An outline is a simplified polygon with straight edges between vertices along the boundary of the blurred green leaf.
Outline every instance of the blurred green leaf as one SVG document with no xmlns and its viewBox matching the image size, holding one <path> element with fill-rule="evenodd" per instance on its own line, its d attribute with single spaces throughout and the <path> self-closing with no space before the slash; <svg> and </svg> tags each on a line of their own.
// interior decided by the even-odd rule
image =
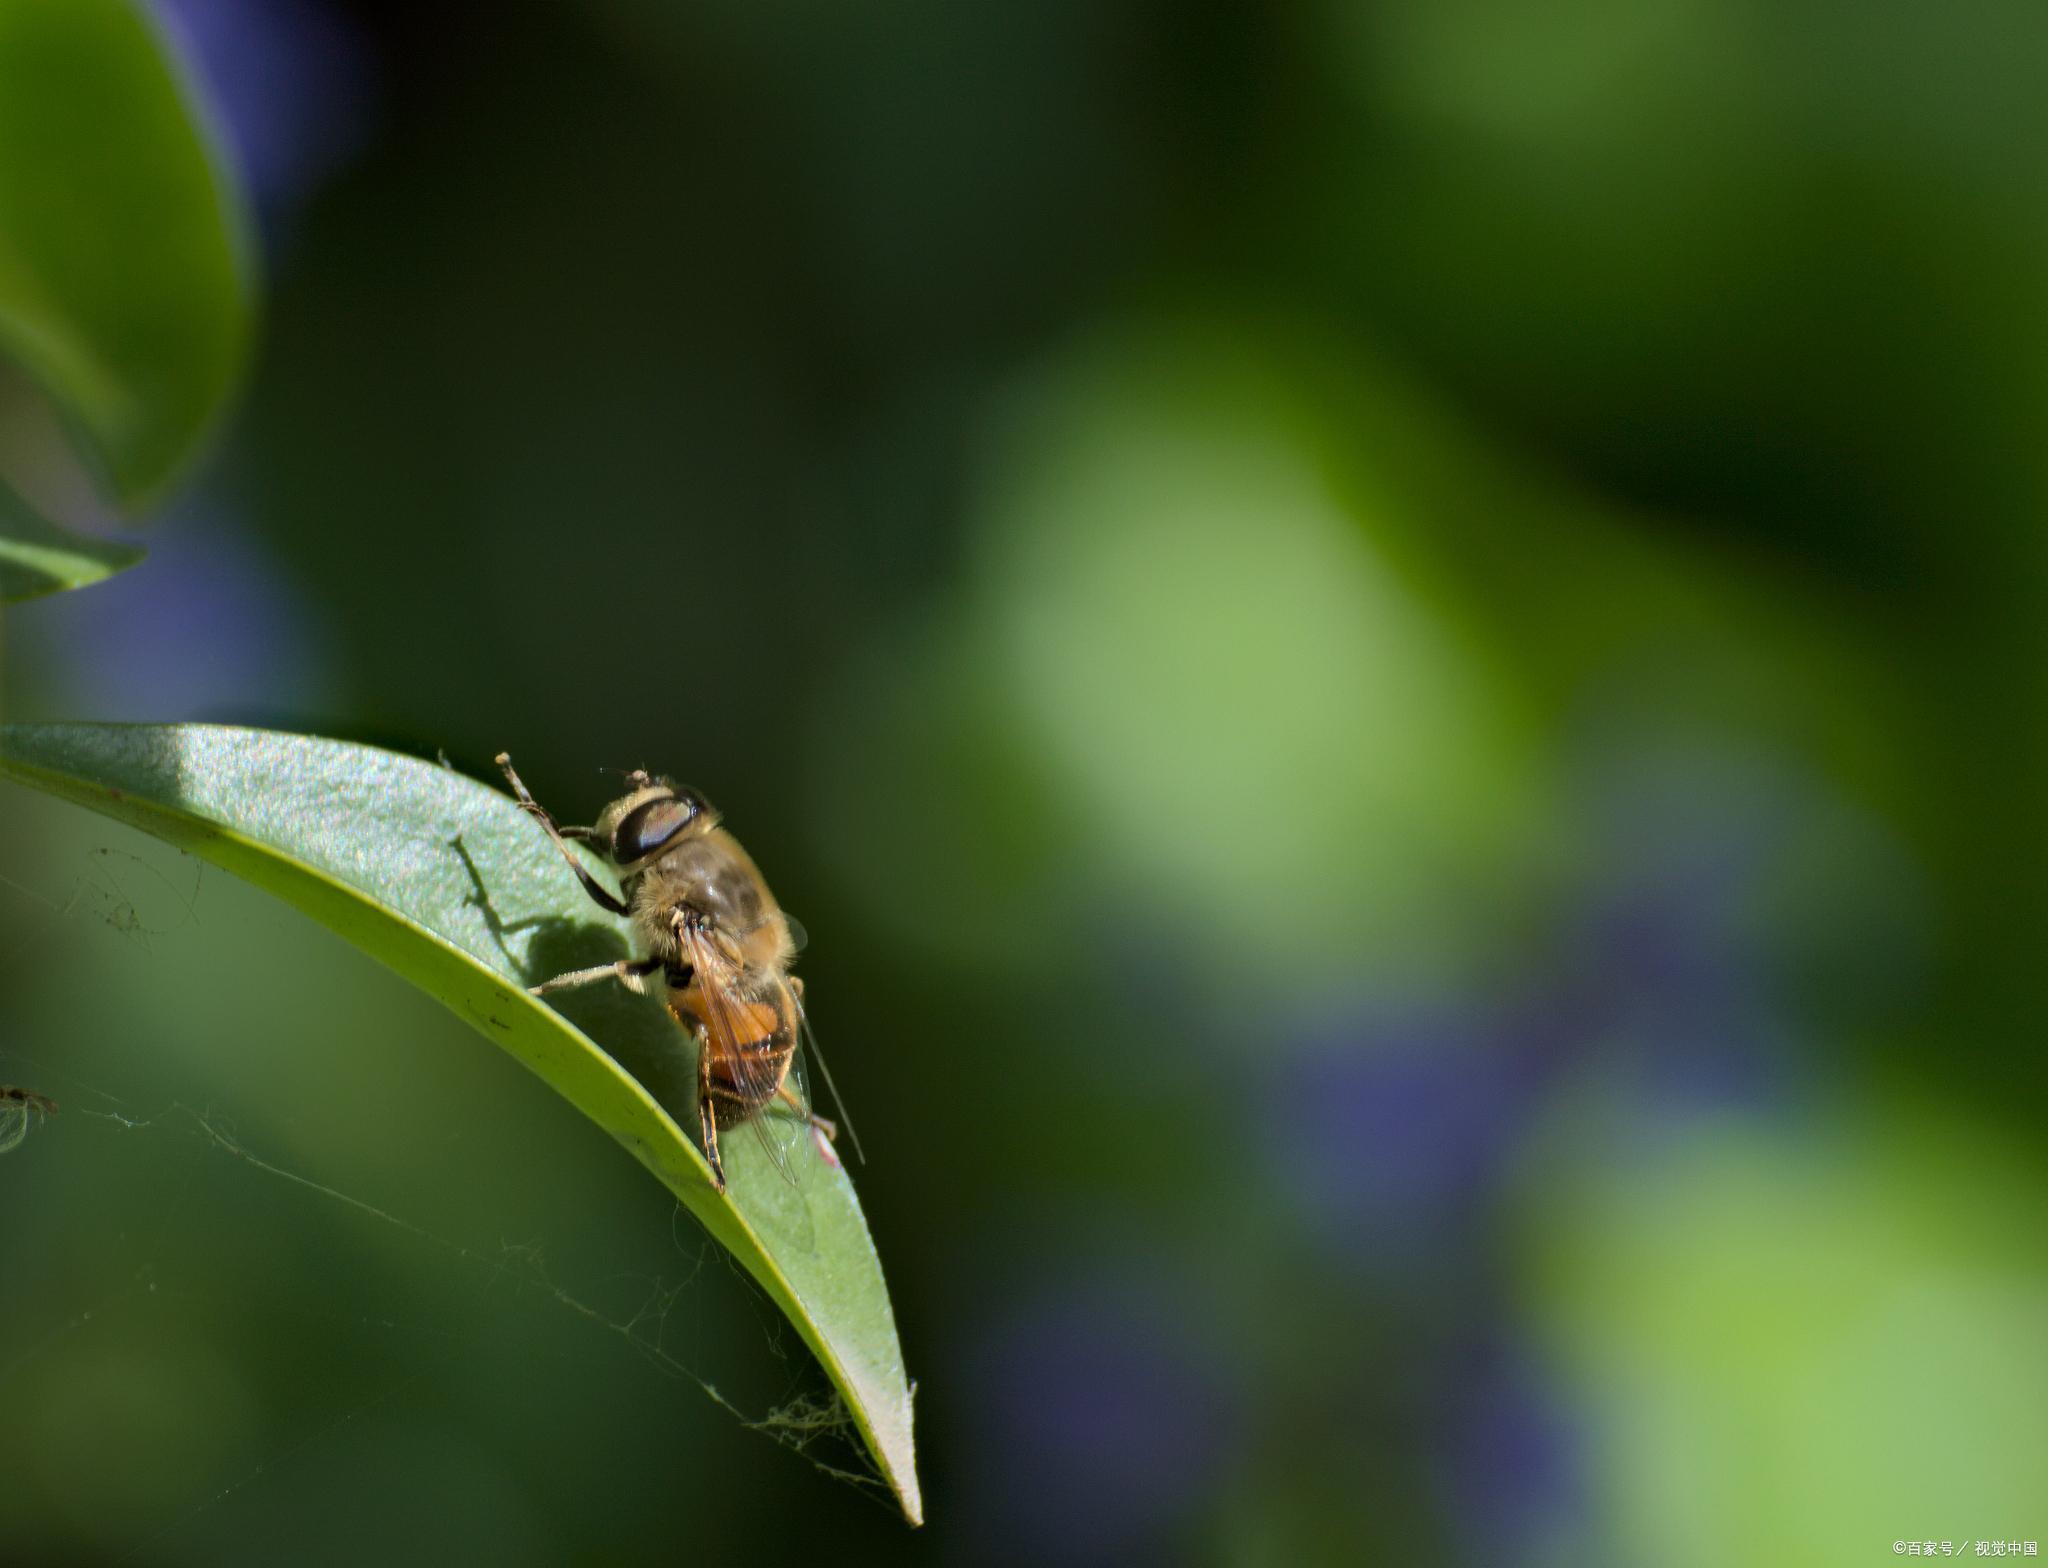
<svg viewBox="0 0 2048 1568">
<path fill-rule="evenodd" d="M 1357 981 L 1361 963 L 1411 977 L 1426 953 L 1442 953 L 1537 862 L 1540 765 L 1506 665 L 1482 656 L 1454 613 L 1423 594 L 1387 540 L 1402 527 L 1397 499 L 1342 495 L 1321 461 L 1319 420 L 1294 370 L 1265 337 L 1213 318 L 1123 321 L 1070 344 L 1018 385 L 984 449 L 975 612 L 958 621 L 969 649 L 943 661 L 989 672 L 966 697 L 970 714 L 1007 698 L 1038 767 L 1099 842 L 1087 857 L 1153 893 L 1187 931 L 1265 973 Z M 1257 833 L 1216 834 L 1217 811 L 1256 802 Z"/>
<path fill-rule="evenodd" d="M 1711 1564 L 1768 1539 L 1770 1561 L 1820 1565 L 1869 1561 L 1872 1534 L 2018 1534 L 2020 1526 L 1992 1521 L 2037 1517 L 2048 1451 L 2048 1257 L 2039 1222 L 2039 1162 L 1987 1124 L 1954 1115 L 1926 1096 L 1843 1104 L 1825 1123 L 1723 1118 L 1658 1143 L 1632 1122 L 1624 1140 L 1604 1117 L 1563 1114 L 1531 1206 L 1526 1300 L 1576 1394 L 1597 1498 L 1617 1533 L 1617 1561 Z"/>
<path fill-rule="evenodd" d="M 921 1521 L 910 1399 L 889 1299 L 864 1220 L 846 1173 L 802 1144 L 796 1185 L 782 1179 L 755 1138 L 736 1136 L 726 1146 L 729 1198 L 715 1193 L 702 1156 L 678 1125 L 692 1114 L 692 1060 L 673 1021 L 646 998 L 573 994 L 575 1011 L 604 1037 L 604 1046 L 523 989 L 553 973 L 626 955 L 629 928 L 589 904 L 538 827 L 504 796 L 456 772 L 373 748 L 321 739 L 220 726 L 0 725 L 0 774 L 128 823 L 235 874 L 306 912 L 435 997 L 535 1072 L 648 1167 L 762 1285 L 815 1351 L 909 1519 Z"/>
<path fill-rule="evenodd" d="M 202 442 L 234 384 L 244 358 L 250 324 L 249 270 L 238 199 L 208 148 L 187 89 L 154 26 L 131 0 L 0 0 L 0 247 L 0 351 L 21 364 L 54 400 L 123 508 L 138 511 L 160 496 Z"/>
<path fill-rule="evenodd" d="M 97 582 L 138 562 L 145 553 L 140 547 L 117 541 L 92 538 L 68 532 L 44 519 L 7 485 L 0 480 L 0 604 L 12 603 Z"/>
</svg>

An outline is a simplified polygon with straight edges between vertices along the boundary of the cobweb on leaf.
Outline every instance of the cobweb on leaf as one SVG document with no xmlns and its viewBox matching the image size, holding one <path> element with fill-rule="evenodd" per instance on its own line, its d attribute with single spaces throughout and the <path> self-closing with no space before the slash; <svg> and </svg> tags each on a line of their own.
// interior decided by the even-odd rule
<svg viewBox="0 0 2048 1568">
<path fill-rule="evenodd" d="M 219 1108 L 128 1087 L 138 1070 L 154 1074 L 154 1056 L 115 1063 L 96 1055 L 87 1081 L 45 1049 L 29 1056 L 20 1037 L 0 1038 L 0 1084 L 24 1088 L 21 1097 L 0 1100 L 0 1148 L 16 1118 L 26 1142 L 0 1166 L 0 1202 L 16 1279 L 31 1288 L 36 1274 L 20 1268 L 41 1226 L 46 1260 L 78 1251 L 96 1257 L 99 1288 L 79 1291 L 84 1304 L 51 1311 L 62 1290 L 33 1289 L 0 1345 L 0 1409 L 19 1408 L 29 1382 L 90 1368 L 138 1322 L 162 1322 L 166 1313 L 198 1313 L 202 1332 L 218 1338 L 237 1317 L 320 1323 L 351 1346 L 338 1390 L 313 1375 L 286 1396 L 306 1411 L 281 1438 L 260 1430 L 194 1492 L 101 1541 L 138 1558 L 173 1550 L 194 1522 L 287 1471 L 334 1436 L 400 1400 L 444 1365 L 495 1353 L 491 1340 L 540 1334 L 550 1314 L 616 1341 L 665 1379 L 694 1388 L 736 1421 L 894 1512 L 848 1413 L 806 1351 L 785 1350 L 785 1320 L 732 1259 L 704 1236 L 678 1204 L 669 1211 L 673 1245 L 685 1264 L 679 1278 L 616 1272 L 565 1285 L 538 1241 L 465 1242 L 278 1159 L 270 1135 L 246 1138 Z M 204 865 L 183 855 L 162 865 L 115 847 L 91 847 L 70 867 L 71 887 L 51 897 L 1 877 L 7 900 L 23 900 L 59 920 L 14 921 L 0 942 L 0 978 L 47 964 L 79 921 L 107 926 L 151 968 L 181 963 L 176 936 L 200 926 Z M 320 1263 L 298 1277 L 265 1272 L 266 1259 L 209 1243 L 238 1210 L 301 1202 L 388 1233 L 442 1261 L 395 1283 L 358 1269 L 347 1290 L 369 1310 L 336 1309 L 344 1294 L 317 1296 Z M 741 1282 L 772 1352 L 790 1363 L 789 1388 L 757 1416 L 679 1355 L 705 1263 L 715 1257 Z M 99 1212 L 83 1221 L 109 1234 L 56 1234 L 81 1219 L 70 1198 L 75 1160 L 95 1161 L 98 1190 L 124 1211 L 117 1227 Z M 406 1285 L 446 1270 L 424 1303 Z M 380 1345 L 376 1372 L 360 1372 L 361 1357 Z M 271 1217 L 285 1234 L 319 1227 Z M 62 1120 L 35 1131 L 58 1100 Z M 50 1183 L 50 1202 L 34 1201 L 38 1183 Z M 583 1361 L 557 1350 L 565 1367 Z M 380 1306 L 378 1291 L 403 1306 Z"/>
</svg>

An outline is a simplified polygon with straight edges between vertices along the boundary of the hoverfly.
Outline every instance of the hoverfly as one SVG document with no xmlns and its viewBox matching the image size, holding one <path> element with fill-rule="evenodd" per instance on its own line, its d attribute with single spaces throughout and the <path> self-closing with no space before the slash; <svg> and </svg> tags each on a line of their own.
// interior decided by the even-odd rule
<svg viewBox="0 0 2048 1568">
<path fill-rule="evenodd" d="M 761 1114 L 774 1100 L 783 1102 L 820 1134 L 827 1157 L 838 1128 L 810 1111 L 800 1075 L 792 1071 L 800 1041 L 807 1033 L 801 980 L 788 973 L 796 952 L 790 924 L 753 862 L 701 795 L 638 769 L 627 776 L 628 793 L 606 806 L 592 827 L 559 827 L 531 795 L 503 752 L 496 759 L 522 808 L 539 821 L 593 902 L 632 921 L 646 956 L 562 974 L 529 988 L 536 995 L 613 979 L 639 994 L 654 994 L 698 1042 L 697 1088 L 703 1147 L 716 1190 L 726 1191 L 719 1130 L 752 1121 L 776 1167 L 795 1178 L 763 1126 Z M 567 844 L 571 840 L 590 844 L 618 872 L 623 900 L 600 884 Z"/>
</svg>

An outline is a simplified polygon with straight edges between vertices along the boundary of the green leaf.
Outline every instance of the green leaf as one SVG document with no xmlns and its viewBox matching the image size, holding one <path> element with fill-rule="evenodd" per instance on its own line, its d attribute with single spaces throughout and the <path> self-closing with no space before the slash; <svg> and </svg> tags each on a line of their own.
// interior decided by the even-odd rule
<svg viewBox="0 0 2048 1568">
<path fill-rule="evenodd" d="M 0 604 L 12 603 L 95 583 L 138 562 L 145 554 L 140 547 L 118 541 L 91 538 L 68 532 L 43 518 L 7 485 L 0 480 Z"/>
<path fill-rule="evenodd" d="M 153 23 L 133 0 L 0 0 L 0 300 L 0 351 L 23 366 L 57 405 L 125 508 L 139 510 L 158 498 L 198 448 L 238 378 L 250 334 L 249 266 L 239 203 L 195 119 L 192 98 Z"/>
<path fill-rule="evenodd" d="M 451 770 L 370 747 L 310 737 L 205 725 L 0 725 L 0 774 L 126 822 L 262 887 L 334 930 L 439 1000 L 528 1067 L 639 1158 L 747 1269 L 787 1315 L 822 1362 L 909 1520 L 921 1523 L 909 1389 L 879 1263 L 847 1174 L 804 1143 L 794 1186 L 779 1175 L 754 1137 L 723 1139 L 731 1193 L 718 1196 L 700 1153 L 680 1127 L 694 1124 L 691 1059 L 682 1034 L 659 1006 L 609 985 L 566 994 L 568 1006 L 605 1044 L 523 990 L 547 975 L 627 955 L 628 928 L 587 900 L 538 826 L 502 794 Z"/>
</svg>

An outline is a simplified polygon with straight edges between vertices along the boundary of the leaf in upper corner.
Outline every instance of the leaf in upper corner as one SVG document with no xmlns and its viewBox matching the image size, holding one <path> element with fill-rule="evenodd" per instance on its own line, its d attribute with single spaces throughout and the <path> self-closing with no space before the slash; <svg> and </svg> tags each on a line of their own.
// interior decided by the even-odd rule
<svg viewBox="0 0 2048 1568">
<path fill-rule="evenodd" d="M 0 0 L 0 352 L 23 368 L 51 398 L 118 503 L 132 513 L 156 501 L 202 445 L 240 374 L 250 333 L 250 264 L 239 198 L 208 144 L 182 71 L 153 21 L 135 0 Z"/>
<path fill-rule="evenodd" d="M 788 1183 L 755 1139 L 735 1137 L 726 1148 L 729 1195 L 715 1193 L 703 1158 L 681 1127 L 694 1124 L 691 1060 L 680 1032 L 657 1003 L 606 987 L 566 995 L 577 1022 L 525 993 L 538 978 L 626 956 L 629 930 L 588 902 L 541 831 L 504 795 L 454 771 L 371 747 L 279 733 L 201 725 L 0 725 L 0 774 L 143 829 L 270 892 L 321 922 L 442 1003 L 539 1076 L 644 1164 L 746 1269 L 797 1328 L 837 1388 L 878 1469 L 912 1523 L 921 1521 L 909 1387 L 879 1262 L 846 1170 L 812 1151 Z"/>
<path fill-rule="evenodd" d="M 145 552 L 137 545 L 71 533 L 44 519 L 7 485 L 0 481 L 0 604 L 15 603 L 68 589 L 87 586 L 127 568 L 142 559 Z"/>
</svg>

